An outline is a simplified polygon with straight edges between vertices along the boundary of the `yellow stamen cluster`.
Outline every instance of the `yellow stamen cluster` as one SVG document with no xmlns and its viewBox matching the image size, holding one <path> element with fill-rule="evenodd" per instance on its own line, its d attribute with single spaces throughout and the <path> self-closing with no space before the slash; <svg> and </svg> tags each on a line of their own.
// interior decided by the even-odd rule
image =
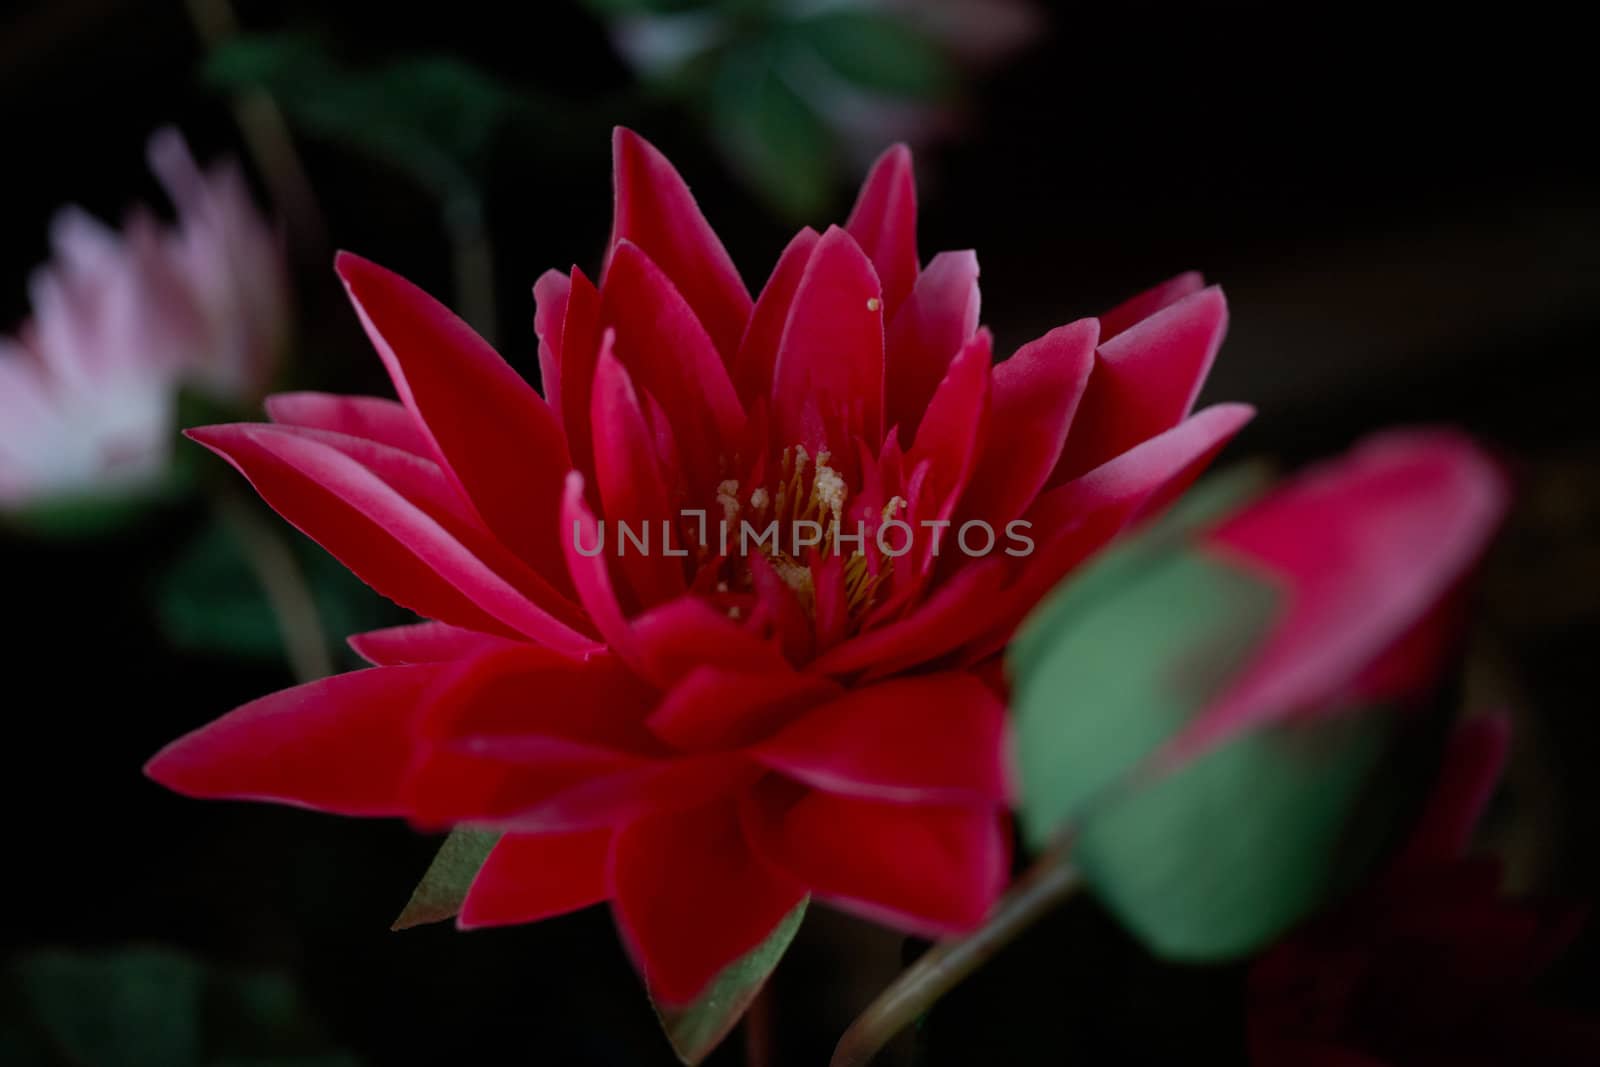
<svg viewBox="0 0 1600 1067">
<path fill-rule="evenodd" d="M 779 544 L 759 543 L 762 552 L 782 580 L 793 589 L 808 611 L 815 611 L 814 579 L 810 567 L 796 556 L 786 538 L 792 538 L 796 523 L 814 523 L 821 531 L 821 541 L 811 549 L 819 556 L 835 552 L 849 490 L 844 477 L 830 465 L 830 453 L 822 450 L 813 458 L 802 445 L 783 451 L 780 476 L 775 492 L 759 485 L 743 497 L 738 481 L 726 480 L 717 487 L 717 498 L 725 521 L 736 531 L 747 509 L 763 524 L 776 519 L 780 526 Z M 892 561 L 886 560 L 873 574 L 862 546 L 856 546 L 844 561 L 844 582 L 850 613 L 864 611 L 887 576 Z M 891 518 L 907 503 L 897 496 L 884 508 L 884 520 Z"/>
</svg>

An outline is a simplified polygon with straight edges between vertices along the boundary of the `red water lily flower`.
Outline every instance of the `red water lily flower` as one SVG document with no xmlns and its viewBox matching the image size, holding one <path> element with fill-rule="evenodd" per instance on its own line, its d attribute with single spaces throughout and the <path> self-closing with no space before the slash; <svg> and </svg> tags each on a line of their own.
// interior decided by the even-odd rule
<svg viewBox="0 0 1600 1067">
<path fill-rule="evenodd" d="M 423 827 L 480 826 L 504 831 L 462 906 L 461 926 L 525 922 L 607 900 L 653 992 L 668 1003 L 692 999 L 720 969 L 758 943 L 808 894 L 923 935 L 968 929 L 981 922 L 1008 876 L 1004 699 L 989 682 L 995 657 L 1030 606 L 1080 560 L 1183 488 L 1251 415 L 1238 404 L 1189 413 L 1225 330 L 1223 295 L 1187 274 L 1103 316 L 1063 325 L 996 364 L 978 317 L 978 262 L 970 251 L 919 259 L 910 153 L 897 146 L 876 163 L 845 226 L 797 234 L 754 301 L 678 174 L 652 146 L 625 129 L 615 134 L 615 223 L 597 285 L 580 270 L 546 273 L 535 286 L 543 399 L 460 320 L 415 287 L 355 255 L 337 266 L 400 401 L 297 393 L 270 399 L 271 424 L 212 426 L 190 434 L 238 468 L 272 506 L 381 592 L 430 621 L 356 636 L 352 645 L 375 666 L 259 699 L 167 747 L 147 767 L 152 778 L 186 795 L 279 801 L 349 815 L 402 816 Z M 808 523 L 817 540 L 726 545 L 718 528 Z M 620 537 L 622 524 L 655 540 L 647 550 Z"/>
<path fill-rule="evenodd" d="M 1600 1024 L 1538 1005 L 1529 989 L 1580 930 L 1584 910 L 1571 904 L 1502 897 L 1500 865 L 1492 858 L 1467 856 L 1468 843 L 1501 775 L 1510 734 L 1506 719 L 1489 715 L 1462 723 L 1452 737 L 1434 792 L 1408 840 L 1377 878 L 1331 913 L 1309 924 L 1266 954 L 1250 973 L 1250 1061 L 1258 1067 L 1501 1067 L 1512 1064 L 1577 1065 L 1600 1062 Z"/>
</svg>

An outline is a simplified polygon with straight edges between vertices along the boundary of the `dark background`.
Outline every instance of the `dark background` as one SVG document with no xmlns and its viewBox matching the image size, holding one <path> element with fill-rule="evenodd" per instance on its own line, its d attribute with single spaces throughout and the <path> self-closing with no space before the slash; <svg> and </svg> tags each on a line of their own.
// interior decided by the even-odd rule
<svg viewBox="0 0 1600 1067">
<path fill-rule="evenodd" d="M 1230 452 L 1303 461 L 1389 422 L 1452 421 L 1505 453 L 1521 484 L 1520 504 L 1486 572 L 1468 694 L 1510 701 L 1521 728 L 1508 805 L 1520 816 L 1507 843 L 1519 885 L 1589 896 L 1600 882 L 1594 765 L 1600 751 L 1591 678 L 1600 619 L 1600 368 L 1600 211 L 1592 162 L 1593 84 L 1579 26 L 1528 7 L 1424 18 L 1390 7 L 1073 5 L 1050 9 L 1048 33 L 971 84 L 960 131 L 919 154 L 923 251 L 976 246 L 984 268 L 984 316 L 1006 351 L 1052 326 L 1097 311 L 1181 269 L 1200 268 L 1227 287 L 1234 322 L 1206 395 L 1255 403 L 1261 415 Z M 140 763 L 171 737 L 290 680 L 285 667 L 174 652 L 151 621 L 147 587 L 197 515 L 183 504 L 87 547 L 0 533 L 8 637 L 1 800 L 9 821 L 1 950 L 170 943 L 220 962 L 282 968 L 294 976 L 335 1042 L 372 1063 L 666 1064 L 673 1061 L 602 908 L 534 927 L 465 935 L 440 927 L 393 935 L 386 929 L 434 847 L 399 825 L 179 800 L 140 778 Z M 509 5 L 471 0 L 419 7 L 363 2 L 240 4 L 247 29 L 319 23 L 353 60 L 443 51 L 573 107 L 581 118 L 547 142 L 497 144 L 487 190 L 502 352 L 532 374 L 531 281 L 548 266 L 594 268 L 609 224 L 608 125 L 633 123 L 680 165 L 753 286 L 789 235 L 712 152 L 693 117 L 667 105 L 611 105 L 632 81 L 593 14 L 570 4 Z M 14 0 L 0 14 L 0 183 L 0 325 L 24 316 L 26 272 L 46 257 L 46 220 L 66 200 L 113 219 L 134 201 L 161 202 L 143 163 L 143 141 L 157 125 L 178 122 L 203 158 L 241 148 L 226 102 L 197 81 L 201 49 L 181 2 Z M 947 1000 L 923 1029 L 929 1064 L 1179 1062 L 1204 1049 L 1231 1063 L 1243 1054 L 1238 970 L 1162 968 L 1145 958 L 1089 903 L 1076 903 Z M 899 967 L 900 940 L 863 924 L 815 911 L 777 977 L 772 1020 L 784 1064 L 820 1064 L 844 1024 Z M 433 207 L 411 183 L 330 143 L 301 139 L 334 244 L 369 255 L 442 295 L 450 292 L 448 250 Z M 386 391 L 328 268 L 299 274 L 305 318 L 301 380 L 352 391 Z M 1549 998 L 1580 1007 L 1598 955 L 1590 934 L 1549 979 Z M 742 1063 L 736 1039 L 713 1062 Z"/>
</svg>

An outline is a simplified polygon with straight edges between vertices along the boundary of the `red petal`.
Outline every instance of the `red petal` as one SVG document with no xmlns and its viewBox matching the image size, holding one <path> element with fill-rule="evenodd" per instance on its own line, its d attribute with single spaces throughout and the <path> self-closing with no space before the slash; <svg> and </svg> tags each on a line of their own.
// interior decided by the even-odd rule
<svg viewBox="0 0 1600 1067">
<path fill-rule="evenodd" d="M 561 347 L 556 357 L 560 368 L 561 386 L 561 421 L 574 467 L 588 478 L 593 478 L 591 415 L 591 395 L 601 333 L 599 291 L 575 265 L 571 273 L 571 286 L 561 333 Z"/>
<path fill-rule="evenodd" d="M 1185 272 L 1128 300 L 1099 317 L 1101 340 L 1109 340 L 1173 303 L 1203 289 L 1205 285 L 1203 275 L 1197 272 Z"/>
<path fill-rule="evenodd" d="M 1440 776 L 1422 814 L 1393 866 L 1397 868 L 1417 868 L 1458 859 L 1466 852 L 1477 825 L 1485 811 L 1503 772 L 1510 742 L 1510 721 L 1503 714 L 1472 717 L 1455 728 L 1445 751 Z"/>
<path fill-rule="evenodd" d="M 357 256 L 342 252 L 335 263 L 369 336 L 386 365 L 401 400 L 422 424 L 440 459 L 492 530 L 509 546 L 562 590 L 566 587 L 555 524 L 563 478 L 570 465 L 561 429 L 543 400 L 486 342 L 441 304 L 404 279 Z"/>
<path fill-rule="evenodd" d="M 996 811 L 900 804 L 840 796 L 769 779 L 743 806 L 747 833 L 754 848 L 774 866 L 787 872 L 818 896 L 842 908 L 911 933 L 932 938 L 970 930 L 984 920 L 1008 879 L 1009 848 L 1003 821 Z"/>
<path fill-rule="evenodd" d="M 459 749 L 496 757 L 495 745 L 503 744 L 500 754 L 513 763 L 518 759 L 518 740 L 528 737 L 557 738 L 645 756 L 666 754 L 644 725 L 645 716 L 655 700 L 655 692 L 632 674 L 616 657 L 601 653 L 579 661 L 525 644 L 509 644 L 455 665 L 418 726 L 419 736 L 434 742 L 449 742 Z"/>
<path fill-rule="evenodd" d="M 1468 440 L 1446 432 L 1388 434 L 1373 439 L 1343 460 L 1328 463 L 1294 479 L 1212 531 L 1206 541 L 1211 552 L 1283 585 L 1289 593 L 1287 614 L 1231 685 L 1173 744 L 1185 755 L 1269 717 L 1319 707 L 1410 631 L 1451 590 L 1483 550 L 1507 508 L 1507 488 L 1500 470 Z"/>
<path fill-rule="evenodd" d="M 752 743 L 793 718 L 798 711 L 838 693 L 837 683 L 809 674 L 745 673 L 723 667 L 701 666 L 689 672 L 667 694 L 646 721 L 651 731 L 665 742 L 685 752 L 716 750 Z"/>
<path fill-rule="evenodd" d="M 1171 430 L 1149 440 L 1072 483 L 1041 495 L 1025 516 L 1031 527 L 1023 532 L 1035 543 L 1011 585 L 989 600 L 984 617 L 974 623 L 987 631 L 964 649 L 962 662 L 973 662 L 1001 649 L 1019 622 L 1043 596 L 1078 565 L 1132 523 L 1157 512 L 1185 490 L 1251 417 L 1254 411 L 1246 405 L 1224 404 L 1207 408 Z"/>
<path fill-rule="evenodd" d="M 968 483 L 960 508 L 963 518 L 980 519 L 997 526 L 1021 515 L 1037 496 L 1058 461 L 1093 362 L 1097 331 L 1095 319 L 1087 319 L 1056 329 L 1019 349 L 1012 357 L 994 367 L 991 400 L 991 414 L 979 464 Z"/>
<path fill-rule="evenodd" d="M 432 460 L 434 452 L 412 414 L 403 405 L 391 400 L 360 396 L 346 396 L 313 392 L 277 393 L 266 398 L 265 407 L 269 418 L 276 423 L 326 430 L 371 440 Z"/>
<path fill-rule="evenodd" d="M 344 815 L 391 816 L 407 813 L 403 784 L 412 754 L 410 726 L 423 697 L 440 674 L 434 665 L 367 669 L 323 679 L 260 698 L 169 744 L 146 765 L 145 773 L 160 784 L 190 797 L 281 802 Z"/>
<path fill-rule="evenodd" d="M 1010 795 L 1004 745 L 1006 725 L 1004 705 L 984 683 L 967 673 L 938 673 L 890 681 L 854 690 L 807 713 L 754 750 L 763 764 L 827 792 L 905 803 L 942 804 L 976 804 L 986 809 L 1006 803 Z"/>
<path fill-rule="evenodd" d="M 737 442 L 745 419 L 731 380 L 710 338 L 665 273 L 637 246 L 625 241 L 615 248 L 601 291 L 601 322 L 615 329 L 615 356 L 628 370 L 639 389 L 655 398 L 669 416 L 676 441 L 692 477 L 714 486 L 725 448 Z"/>
<path fill-rule="evenodd" d="M 728 801 L 761 777 L 762 770 L 742 755 L 735 753 L 712 753 L 652 762 L 602 775 L 558 792 L 506 822 L 507 828 L 518 831 L 562 831 L 624 825 L 645 817 L 687 810 L 717 801 Z"/>
<path fill-rule="evenodd" d="M 917 498 L 917 520 L 941 521 L 949 518 L 975 467 L 988 418 L 990 403 L 989 390 L 992 362 L 992 339 L 987 330 L 980 330 L 955 358 L 933 396 L 906 460 L 912 470 L 925 463 L 929 465 L 925 483 Z M 932 551 L 931 539 L 926 539 L 929 557 Z"/>
<path fill-rule="evenodd" d="M 739 625 L 697 596 L 687 595 L 649 610 L 634 619 L 631 638 L 637 651 L 639 672 L 661 687 L 670 687 L 697 665 L 719 666 L 737 670 L 786 674 L 791 668 L 776 645 Z"/>
<path fill-rule="evenodd" d="M 612 550 L 640 605 L 657 604 L 684 593 L 686 585 L 681 559 L 666 554 L 668 530 L 677 530 L 676 515 L 667 494 L 667 482 L 655 459 L 655 439 L 628 373 L 611 353 L 609 330 L 599 358 L 592 401 L 596 474 L 603 509 L 611 527 Z M 623 525 L 645 544 L 644 551 L 624 540 Z"/>
<path fill-rule="evenodd" d="M 840 677 L 865 671 L 864 678 L 882 677 L 939 657 L 979 635 L 991 618 L 995 599 L 1005 582 L 1006 566 L 1001 559 L 991 558 L 966 564 L 935 589 L 931 595 L 902 618 L 857 635 L 819 656 L 810 669 Z"/>
<path fill-rule="evenodd" d="M 465 658 L 486 651 L 515 644 L 505 638 L 432 621 L 398 626 L 351 635 L 347 640 L 354 651 L 374 666 L 395 666 L 423 663 L 436 663 Z"/>
<path fill-rule="evenodd" d="M 896 144 L 884 152 L 875 163 L 863 185 L 845 227 L 871 258 L 882 284 L 887 314 L 891 319 L 911 291 L 918 275 L 919 263 L 916 241 L 917 204 L 911 152 L 904 144 Z"/>
<path fill-rule="evenodd" d="M 187 434 L 229 461 L 249 480 L 267 503 L 384 595 L 424 616 L 489 632 L 523 634 L 551 647 L 581 653 L 595 643 L 533 601 L 494 570 L 441 523 L 361 463 L 300 429 L 259 424 L 239 424 L 190 430 Z"/>
<path fill-rule="evenodd" d="M 608 549 L 604 546 L 605 529 L 600 526 L 584 500 L 582 476 L 575 471 L 568 476 L 562 512 L 563 548 L 574 585 L 581 603 L 610 648 L 631 662 L 638 662 L 638 652 L 631 628 L 616 595 L 607 560 Z"/>
<path fill-rule="evenodd" d="M 752 311 L 752 301 L 730 257 L 699 209 L 687 185 L 665 157 L 649 143 L 631 131 L 618 126 L 613 135 L 615 194 L 615 217 L 602 276 L 602 288 L 609 283 L 615 256 L 622 242 L 632 242 L 659 265 L 688 303 L 726 361 L 732 360 Z"/>
<path fill-rule="evenodd" d="M 1061 459 L 1049 483 L 1055 486 L 1089 470 L 1141 442 L 1178 424 L 1190 412 L 1223 338 L 1227 323 L 1227 307 L 1220 288 L 1212 287 L 1183 298 L 1110 339 L 1102 339 L 1093 371 Z"/>
<path fill-rule="evenodd" d="M 1147 439 L 1063 487 L 1040 497 L 1034 509 L 1069 515 L 1081 515 L 1107 506 L 1121 508 L 1131 520 L 1146 515 L 1172 499 L 1254 415 L 1254 409 L 1247 405 L 1230 403 L 1210 406 L 1176 426 Z"/>
<path fill-rule="evenodd" d="M 607 899 L 607 865 L 612 835 L 609 829 L 561 834 L 506 834 L 498 840 L 473 881 L 456 922 L 463 929 L 532 922 L 573 911 Z"/>
<path fill-rule="evenodd" d="M 819 239 L 815 230 L 807 227 L 800 231 L 784 250 L 758 299 L 733 364 L 732 375 L 741 401 L 747 410 L 752 410 L 758 398 L 770 397 L 779 346 L 800 281 Z"/>
<path fill-rule="evenodd" d="M 672 1005 L 692 1001 L 722 969 L 758 945 L 805 894 L 803 888 L 758 861 L 747 846 L 733 804 L 721 803 L 671 816 L 642 820 L 616 834 L 611 859 L 611 893 L 618 926 L 655 999 Z"/>
<path fill-rule="evenodd" d="M 568 275 L 555 270 L 548 270 L 537 279 L 533 287 L 535 303 L 534 328 L 539 341 L 538 352 L 541 392 L 557 423 L 561 425 L 563 413 L 560 388 L 563 333 L 571 295 L 572 281 Z"/>
<path fill-rule="evenodd" d="M 414 819 L 425 825 L 448 825 L 464 821 L 508 827 L 564 794 L 612 777 L 652 769 L 665 751 L 644 726 L 644 718 L 655 697 L 612 656 L 598 655 L 585 660 L 570 660 L 530 646 L 512 646 L 457 663 L 440 680 L 437 691 L 416 727 L 420 757 L 409 784 Z M 571 829 L 565 824 L 539 829 Z M 535 829 L 530 818 L 522 828 Z"/>
<path fill-rule="evenodd" d="M 273 440 L 273 435 L 284 434 L 326 446 L 356 461 L 436 522 L 500 577 L 504 578 L 522 594 L 570 628 L 581 630 L 588 624 L 579 608 L 494 537 L 455 485 L 435 462 L 367 439 L 329 431 L 300 427 L 255 425 L 255 432 Z"/>
<path fill-rule="evenodd" d="M 900 440 L 905 444 L 913 440 L 926 408 L 951 362 L 976 333 L 980 314 L 979 271 L 975 252 L 965 251 L 938 253 L 918 278 L 906 303 L 890 318 L 886 342 L 886 424 L 899 427 Z"/>
<path fill-rule="evenodd" d="M 841 460 L 848 460 L 856 438 L 881 441 L 884 375 L 884 321 L 879 284 L 871 263 L 847 232 L 832 226 L 819 241 L 800 282 L 783 336 L 774 375 L 771 410 L 777 437 L 782 446 L 801 445 L 815 452 L 828 450 Z M 813 424 L 806 415 L 808 405 L 816 410 L 819 420 Z"/>
</svg>

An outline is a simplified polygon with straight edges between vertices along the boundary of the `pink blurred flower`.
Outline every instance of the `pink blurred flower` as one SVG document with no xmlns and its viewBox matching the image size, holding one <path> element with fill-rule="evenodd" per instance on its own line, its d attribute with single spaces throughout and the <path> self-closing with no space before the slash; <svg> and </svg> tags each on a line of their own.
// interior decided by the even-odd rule
<svg viewBox="0 0 1600 1067">
<path fill-rule="evenodd" d="M 289 323 L 289 290 L 279 237 L 253 206 L 238 168 L 224 164 L 201 173 L 177 131 L 163 129 L 150 142 L 150 161 L 177 205 L 177 225 L 164 228 L 144 208 L 135 209 L 120 233 L 73 206 L 62 210 L 51 224 L 52 261 L 37 270 L 30 285 L 33 314 L 13 339 L 0 338 L 0 507 L 16 507 L 45 498 L 85 492 L 131 490 L 150 486 L 164 474 L 173 450 L 176 392 L 180 385 L 193 385 L 220 402 L 241 406 L 258 398 L 275 368 Z"/>
<path fill-rule="evenodd" d="M 1471 718 L 1455 731 L 1433 794 L 1410 837 L 1380 876 L 1329 914 L 1310 923 L 1266 954 L 1254 967 L 1249 981 L 1249 1033 L 1252 1064 L 1261 1067 L 1502 1067 L 1523 1063 L 1559 1067 L 1600 1063 L 1600 1024 L 1538 1006 L 1530 988 L 1578 932 L 1583 912 L 1574 906 L 1506 898 L 1500 893 L 1500 865 L 1494 860 L 1465 854 L 1473 831 L 1493 792 L 1505 760 L 1510 727 L 1502 717 Z"/>
</svg>

